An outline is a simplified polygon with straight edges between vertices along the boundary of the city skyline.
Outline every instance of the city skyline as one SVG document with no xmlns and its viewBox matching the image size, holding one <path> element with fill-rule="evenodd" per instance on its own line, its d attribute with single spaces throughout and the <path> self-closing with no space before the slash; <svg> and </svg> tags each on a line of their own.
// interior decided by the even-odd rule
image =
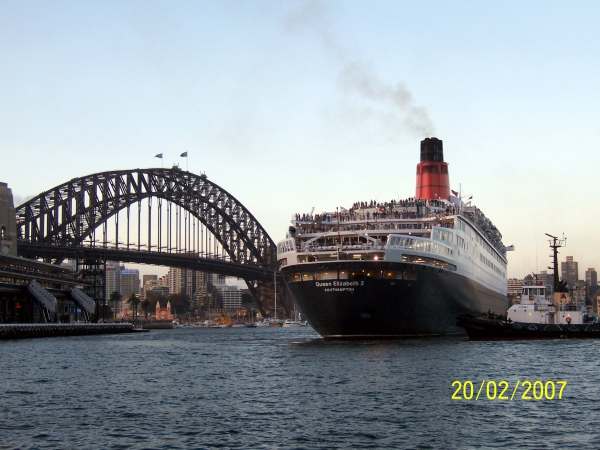
<svg viewBox="0 0 600 450">
<path fill-rule="evenodd" d="M 0 94 L 0 155 L 4 161 L 0 178 L 13 190 L 16 205 L 71 178 L 102 171 L 177 164 L 195 173 L 203 172 L 248 208 L 276 242 L 284 237 L 293 213 L 325 212 L 360 201 L 402 199 L 415 195 L 415 168 L 419 160 L 419 141 L 433 135 L 442 140 L 452 188 L 474 196 L 472 200 L 501 231 L 505 245 L 515 244 L 515 252 L 508 253 L 508 278 L 547 269 L 549 249 L 545 233 L 569 238 L 560 255 L 573 255 L 582 268 L 597 267 L 597 249 L 589 243 L 589 225 L 600 218 L 593 202 L 595 168 L 599 161 L 599 139 L 593 132 L 599 93 L 595 80 L 600 69 L 594 58 L 600 32 L 595 26 L 600 6 L 593 2 L 545 4 L 542 10 L 534 3 L 510 2 L 496 4 L 420 2 L 262 2 L 149 3 L 111 2 L 29 4 L 9 1 L 0 4 L 0 79 L 5 87 Z"/>
</svg>

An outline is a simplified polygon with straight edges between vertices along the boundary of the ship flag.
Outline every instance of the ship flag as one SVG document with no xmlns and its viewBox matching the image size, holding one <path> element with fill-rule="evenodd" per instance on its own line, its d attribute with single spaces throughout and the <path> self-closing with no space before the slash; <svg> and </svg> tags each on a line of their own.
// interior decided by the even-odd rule
<svg viewBox="0 0 600 450">
<path fill-rule="evenodd" d="M 159 158 L 162 159 L 163 157 L 163 153 L 158 153 L 160 154 L 155 155 L 155 158 Z"/>
<path fill-rule="evenodd" d="M 184 152 L 179 156 L 182 157 L 186 157 L 188 156 L 188 152 L 186 152 L 188 151 Z"/>
<path fill-rule="evenodd" d="M 456 197 L 458 197 L 459 193 L 457 191 L 451 190 L 452 194 Z"/>
</svg>

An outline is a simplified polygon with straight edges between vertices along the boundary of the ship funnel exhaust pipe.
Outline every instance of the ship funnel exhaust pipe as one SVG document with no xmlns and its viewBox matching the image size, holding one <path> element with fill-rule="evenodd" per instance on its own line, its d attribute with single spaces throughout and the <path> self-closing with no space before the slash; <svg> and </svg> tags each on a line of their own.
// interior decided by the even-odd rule
<svg viewBox="0 0 600 450">
<path fill-rule="evenodd" d="M 416 191 L 416 198 L 427 199 L 443 199 L 450 200 L 450 190 L 448 166 L 443 157 L 443 141 L 434 137 L 421 140 L 421 151 L 420 162 L 417 166 Z"/>
</svg>

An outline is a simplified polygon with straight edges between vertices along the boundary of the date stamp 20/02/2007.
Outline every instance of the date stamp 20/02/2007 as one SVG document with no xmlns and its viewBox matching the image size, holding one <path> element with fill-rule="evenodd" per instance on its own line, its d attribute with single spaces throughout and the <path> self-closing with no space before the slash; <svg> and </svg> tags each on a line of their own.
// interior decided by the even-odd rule
<svg viewBox="0 0 600 450">
<path fill-rule="evenodd" d="M 511 389 L 511 383 L 505 380 L 497 382 L 493 380 L 483 380 L 479 383 L 474 384 L 471 380 L 462 381 L 456 380 L 452 382 L 452 387 L 455 389 L 452 395 L 452 400 L 459 400 L 476 401 L 481 399 L 505 401 L 520 400 L 549 400 L 562 399 L 567 382 L 563 380 L 551 381 L 553 380 L 543 381 L 517 380 Z"/>
</svg>

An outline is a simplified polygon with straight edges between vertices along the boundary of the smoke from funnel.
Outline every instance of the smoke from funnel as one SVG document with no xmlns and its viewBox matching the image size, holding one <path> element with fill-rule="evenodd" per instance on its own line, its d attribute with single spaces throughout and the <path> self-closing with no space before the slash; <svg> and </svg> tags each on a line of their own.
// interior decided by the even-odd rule
<svg viewBox="0 0 600 450">
<path fill-rule="evenodd" d="M 396 134 L 400 127 L 419 138 L 434 135 L 435 129 L 427 111 L 425 107 L 415 105 L 413 96 L 406 86 L 401 83 L 391 85 L 383 82 L 365 62 L 351 56 L 352 52 L 340 44 L 331 31 L 331 14 L 327 4 L 321 1 L 311 0 L 303 3 L 286 17 L 285 24 L 287 31 L 295 33 L 307 33 L 317 37 L 323 46 L 331 56 L 340 61 L 342 67 L 339 74 L 339 79 L 342 86 L 346 91 L 350 91 L 364 99 L 378 103 L 379 108 L 384 110 L 379 114 L 375 116 L 382 128 L 391 128 L 392 134 Z"/>
</svg>

